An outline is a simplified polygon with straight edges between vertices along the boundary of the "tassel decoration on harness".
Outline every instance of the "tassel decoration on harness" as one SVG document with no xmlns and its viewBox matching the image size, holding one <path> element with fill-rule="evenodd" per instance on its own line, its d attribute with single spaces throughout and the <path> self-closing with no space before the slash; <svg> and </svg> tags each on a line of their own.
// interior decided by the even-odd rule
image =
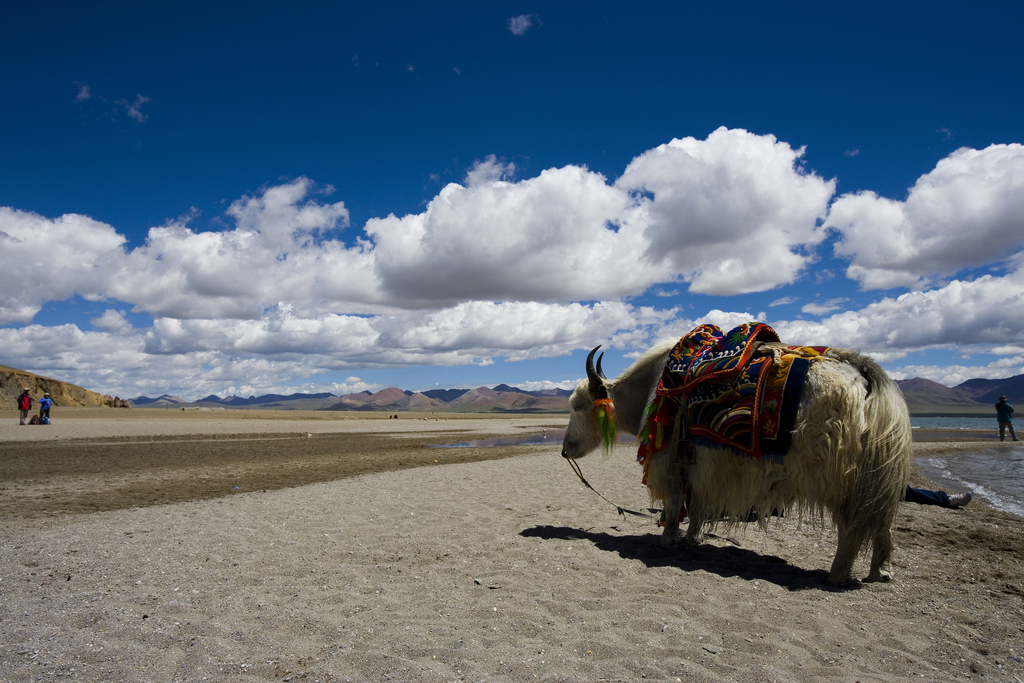
<svg viewBox="0 0 1024 683">
<path fill-rule="evenodd" d="M 613 402 L 610 399 L 604 398 L 595 400 L 592 411 L 592 418 L 594 425 L 601 437 L 602 443 L 606 453 L 610 453 L 615 443 L 616 437 L 615 410 Z"/>
</svg>

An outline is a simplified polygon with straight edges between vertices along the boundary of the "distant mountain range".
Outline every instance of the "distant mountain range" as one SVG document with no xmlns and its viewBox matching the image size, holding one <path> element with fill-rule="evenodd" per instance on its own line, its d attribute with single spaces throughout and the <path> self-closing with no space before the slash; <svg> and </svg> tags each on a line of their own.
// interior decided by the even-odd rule
<svg viewBox="0 0 1024 683">
<path fill-rule="evenodd" d="M 166 395 L 156 398 L 139 397 L 130 401 L 135 407 L 206 407 L 300 410 L 423 412 L 484 412 L 567 413 L 567 398 L 572 391 L 559 389 L 540 391 L 529 391 L 503 384 L 491 388 L 430 390 L 422 392 L 403 391 L 397 388 L 388 388 L 375 393 L 363 392 L 339 396 L 330 393 L 251 396 L 247 398 L 232 396 L 222 398 L 212 395 L 195 402 L 188 402 L 178 397 Z M 1024 412 L 1024 375 L 997 380 L 971 379 L 953 388 L 922 378 L 897 381 L 912 414 L 918 416 L 986 416 L 994 414 L 994 405 L 1001 395 L 1006 395 L 1010 404 L 1020 404 Z"/>
<path fill-rule="evenodd" d="M 571 391 L 559 389 L 530 391 L 502 384 L 492 388 L 430 390 L 423 392 L 411 392 L 392 387 L 373 393 L 367 391 L 340 396 L 329 393 L 251 396 L 247 398 L 232 396 L 224 398 L 212 395 L 191 403 L 177 396 L 164 395 L 157 398 L 139 397 L 131 400 L 132 406 L 151 408 L 184 408 L 189 407 L 297 410 L 412 412 L 464 412 L 561 413 L 567 412 L 567 399 Z"/>
<path fill-rule="evenodd" d="M 1024 374 L 1002 379 L 971 379 L 955 387 L 948 387 L 926 379 L 918 378 L 897 381 L 912 414 L 920 416 L 994 416 L 994 405 L 1001 395 L 1006 395 L 1009 403 L 1016 404 L 1024 412 Z"/>
<path fill-rule="evenodd" d="M 225 398 L 211 395 L 194 402 L 166 394 L 157 398 L 139 397 L 129 401 L 95 393 L 77 386 L 0 365 L 0 402 L 12 404 L 21 387 L 30 386 L 36 399 L 45 391 L 52 393 L 57 406 L 93 405 L 126 406 L 153 408 L 199 408 L 411 412 L 492 412 L 515 413 L 564 413 L 568 411 L 567 400 L 572 391 L 559 389 L 531 391 L 503 384 L 491 388 L 430 390 L 422 392 L 405 391 L 393 387 L 374 393 L 368 391 L 340 396 L 329 393 L 251 396 L 247 398 L 232 396 Z M 1002 394 L 1018 407 L 1024 421 L 1024 374 L 1002 379 L 970 379 L 955 387 L 949 387 L 921 378 L 897 381 L 912 414 L 918 416 L 994 416 L 994 405 Z"/>
</svg>

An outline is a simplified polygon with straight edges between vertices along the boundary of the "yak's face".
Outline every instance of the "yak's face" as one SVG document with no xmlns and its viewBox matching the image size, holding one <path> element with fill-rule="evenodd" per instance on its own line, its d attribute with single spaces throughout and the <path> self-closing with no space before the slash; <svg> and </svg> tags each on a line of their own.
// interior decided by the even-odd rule
<svg viewBox="0 0 1024 683">
<path fill-rule="evenodd" d="M 603 354 L 598 358 L 595 368 L 594 357 L 601 346 L 597 346 L 589 353 L 586 363 L 587 379 L 580 382 L 569 401 L 571 414 L 563 442 L 562 457 L 569 459 L 581 458 L 601 445 L 601 435 L 593 418 L 595 401 L 609 399 L 609 390 L 601 365 Z M 614 411 L 612 411 L 612 439 L 614 434 Z"/>
<path fill-rule="evenodd" d="M 591 394 L 588 381 L 583 379 L 569 399 L 570 411 L 570 419 L 563 442 L 562 457 L 572 459 L 583 457 L 600 446 L 601 440 L 592 417 L 594 398 Z"/>
</svg>

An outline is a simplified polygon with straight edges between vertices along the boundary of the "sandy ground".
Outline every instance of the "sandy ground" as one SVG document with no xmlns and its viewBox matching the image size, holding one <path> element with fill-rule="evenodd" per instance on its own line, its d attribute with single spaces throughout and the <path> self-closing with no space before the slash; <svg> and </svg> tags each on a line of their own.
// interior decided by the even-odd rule
<svg viewBox="0 0 1024 683">
<path fill-rule="evenodd" d="M 477 681 L 873 681 L 974 679 L 1024 681 L 1024 521 L 974 503 L 961 511 L 905 504 L 896 523 L 895 582 L 838 590 L 823 584 L 836 541 L 832 529 L 794 519 L 776 520 L 766 534 L 753 526 L 723 534 L 701 548 L 666 552 L 657 546 L 658 527 L 640 518 L 625 518 L 581 484 L 558 454 L 559 445 L 434 450 L 427 445 L 540 430 L 563 423 L 560 418 L 418 420 L 254 413 L 208 414 L 110 410 L 61 412 L 51 427 L 0 426 L 0 680 Z M 611 457 L 591 456 L 580 463 L 592 485 L 618 504 L 638 510 L 648 506 L 630 446 L 619 446 Z M 971 444 L 916 443 L 917 454 Z M 866 557 L 855 570 L 867 574 Z"/>
</svg>

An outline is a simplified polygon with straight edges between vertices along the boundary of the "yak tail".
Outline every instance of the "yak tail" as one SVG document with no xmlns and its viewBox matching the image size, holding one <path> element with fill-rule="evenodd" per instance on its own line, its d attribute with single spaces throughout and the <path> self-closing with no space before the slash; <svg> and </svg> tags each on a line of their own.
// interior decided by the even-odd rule
<svg viewBox="0 0 1024 683">
<path fill-rule="evenodd" d="M 859 475 L 852 500 L 856 508 L 848 511 L 850 524 L 868 534 L 881 525 L 889 529 L 895 517 L 899 501 L 903 499 L 909 472 L 912 434 L 908 409 L 900 389 L 881 367 L 871 359 L 854 351 L 842 350 L 842 359 L 857 369 L 867 383 L 864 411 L 864 431 L 861 436 L 861 451 L 858 465 Z"/>
</svg>

